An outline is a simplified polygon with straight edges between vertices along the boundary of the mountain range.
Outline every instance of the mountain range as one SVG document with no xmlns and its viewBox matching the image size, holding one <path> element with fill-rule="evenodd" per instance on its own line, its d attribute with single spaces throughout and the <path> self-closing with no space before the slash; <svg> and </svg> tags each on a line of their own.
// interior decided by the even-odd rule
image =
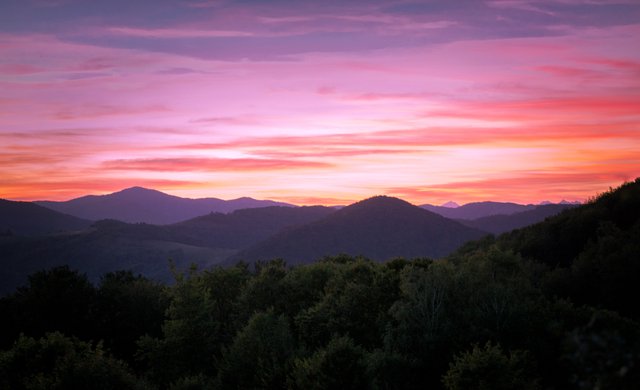
<svg viewBox="0 0 640 390">
<path fill-rule="evenodd" d="M 486 201 L 484 202 L 476 202 L 470 203 L 457 207 L 452 207 L 446 204 L 441 206 L 436 206 L 428 204 L 423 204 L 420 207 L 448 218 L 455 219 L 472 220 L 493 215 L 509 215 L 537 208 L 535 205 L 524 205 L 507 202 L 498 202 Z"/>
<path fill-rule="evenodd" d="M 487 202 L 469 204 L 455 208 L 441 207 L 432 212 L 399 199 L 383 196 L 374 197 L 340 208 L 319 206 L 303 207 L 244 198 L 233 201 L 214 199 L 185 199 L 137 187 L 108 195 L 83 197 L 66 202 L 28 202 L 0 201 L 0 294 L 8 292 L 25 281 L 27 275 L 41 269 L 67 264 L 86 273 L 93 281 L 106 272 L 122 269 L 129 269 L 161 281 L 172 281 L 172 276 L 168 264 L 170 258 L 178 269 L 186 269 L 192 262 L 202 268 L 218 264 L 230 264 L 240 260 L 251 262 L 280 257 L 292 265 L 309 262 L 325 256 L 343 253 L 384 260 L 396 257 L 443 257 L 467 242 L 491 233 L 497 234 L 540 221 L 573 205 L 526 206 L 509 203 Z M 76 214 L 70 215 L 49 209 L 41 205 L 57 207 Z M 131 222 L 140 220 L 162 220 L 162 224 Z M 77 215 L 106 218 L 92 222 Z M 192 218 L 182 218 L 205 209 L 204 213 Z M 453 218 L 439 215 L 446 212 L 454 212 Z M 210 212 L 213 206 L 222 211 Z M 242 205 L 251 207 L 231 210 Z"/>
<path fill-rule="evenodd" d="M 463 219 L 456 220 L 466 226 L 478 229 L 493 234 L 501 234 L 507 232 L 537 223 L 557 214 L 569 208 L 576 207 L 572 204 L 548 204 L 536 206 L 530 209 L 512 214 L 506 214 L 490 215 L 471 220 Z"/>
<path fill-rule="evenodd" d="M 271 206 L 296 207 L 296 205 L 268 200 L 259 200 L 248 197 L 226 200 L 213 197 L 193 199 L 174 196 L 156 190 L 139 187 L 131 187 L 114 193 L 103 195 L 88 195 L 66 201 L 52 201 L 44 200 L 32 202 L 37 205 L 88 221 L 96 221 L 104 219 L 113 219 L 131 223 L 146 223 L 160 225 L 176 223 L 211 213 L 227 213 L 242 209 L 267 207 Z M 509 202 L 484 201 L 465 204 L 461 206 L 454 202 L 448 202 L 440 206 L 425 204 L 418 206 L 422 208 L 450 219 L 469 221 L 496 215 L 512 215 L 554 204 L 546 201 L 538 205 L 529 204 L 525 205 Z M 561 201 L 558 205 L 569 206 L 579 205 L 579 202 Z M 345 206 L 331 207 L 337 211 Z"/>
<path fill-rule="evenodd" d="M 139 187 L 131 187 L 118 192 L 105 195 L 90 195 L 62 202 L 52 201 L 36 201 L 35 203 L 53 210 L 89 220 L 114 219 L 132 223 L 141 222 L 155 224 L 171 224 L 213 212 L 227 213 L 240 209 L 274 206 L 285 206 L 294 207 L 290 204 L 266 200 L 258 200 L 246 197 L 230 200 L 224 200 L 216 198 L 203 198 L 197 199 L 183 198 L 167 194 L 156 190 Z"/>
</svg>

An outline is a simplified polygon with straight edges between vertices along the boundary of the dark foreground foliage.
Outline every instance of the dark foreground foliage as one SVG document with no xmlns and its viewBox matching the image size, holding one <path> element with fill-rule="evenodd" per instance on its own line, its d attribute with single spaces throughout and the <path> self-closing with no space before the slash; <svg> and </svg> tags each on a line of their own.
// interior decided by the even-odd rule
<svg viewBox="0 0 640 390">
<path fill-rule="evenodd" d="M 640 328 L 637 302 L 640 243 L 638 209 L 638 180 L 536 226 L 493 239 L 476 242 L 444 260 L 417 259 L 410 261 L 399 259 L 382 263 L 346 256 L 330 257 L 309 265 L 290 268 L 281 261 L 177 273 L 175 286 L 167 287 L 127 272 L 107 273 L 97 287 L 90 284 L 84 275 L 64 267 L 31 275 L 28 285 L 0 300 L 0 315 L 5 329 L 0 336 L 0 389 L 78 388 L 229 389 L 635 389 L 640 381 Z"/>
</svg>

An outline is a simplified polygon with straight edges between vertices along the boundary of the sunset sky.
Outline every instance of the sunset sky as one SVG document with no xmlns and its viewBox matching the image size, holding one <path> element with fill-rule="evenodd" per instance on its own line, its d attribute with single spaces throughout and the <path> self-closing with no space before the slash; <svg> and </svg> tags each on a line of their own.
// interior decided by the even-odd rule
<svg viewBox="0 0 640 390">
<path fill-rule="evenodd" d="M 0 198 L 23 200 L 64 200 L 87 194 L 103 194 L 138 185 L 180 196 L 234 198 L 245 196 L 304 204 L 344 204 L 378 194 L 397 196 L 417 204 L 490 200 L 535 203 L 545 200 L 582 200 L 640 175 L 640 0 L 337 1 L 113 0 L 1 0 L 0 5 Z"/>
</svg>

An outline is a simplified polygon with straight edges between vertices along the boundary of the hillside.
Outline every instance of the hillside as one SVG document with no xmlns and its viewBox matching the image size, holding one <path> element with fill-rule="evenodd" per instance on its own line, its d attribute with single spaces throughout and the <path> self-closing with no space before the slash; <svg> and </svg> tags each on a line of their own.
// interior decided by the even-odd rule
<svg viewBox="0 0 640 390">
<path fill-rule="evenodd" d="M 596 242 L 608 231 L 631 232 L 639 227 L 640 219 L 640 178 L 634 181 L 627 183 L 618 188 L 605 193 L 585 205 L 576 207 L 538 224 L 505 234 L 499 238 L 498 242 L 501 246 L 510 248 L 521 253 L 526 257 L 535 259 L 552 266 L 570 266 L 588 246 Z"/>
<path fill-rule="evenodd" d="M 218 213 L 213 213 L 170 225 L 156 225 L 141 223 L 130 224 L 115 220 L 103 220 L 96 223 L 94 227 L 103 233 L 118 237 L 123 237 L 140 241 L 151 240 L 179 243 L 201 247 L 230 249 L 237 250 L 250 246 L 275 234 L 284 228 L 306 224 L 320 219 L 334 212 L 331 208 L 319 206 L 307 207 L 290 207 L 270 206 L 272 207 L 241 209 L 228 214 Z"/>
<path fill-rule="evenodd" d="M 479 238 L 486 233 L 467 227 L 396 198 L 378 196 L 348 206 L 319 221 L 298 228 L 285 231 L 246 250 L 233 257 L 233 260 L 245 260 L 250 261 L 283 258 L 291 264 L 310 262 L 325 256 L 343 253 L 354 255 L 361 255 L 377 260 L 384 260 L 395 257 L 441 257 L 451 252 L 468 240 Z"/>
<path fill-rule="evenodd" d="M 568 204 L 549 204 L 547 205 L 541 205 L 529 210 L 506 215 L 491 215 L 472 220 L 457 220 L 461 223 L 467 226 L 494 234 L 501 234 L 516 229 L 531 225 L 542 221 L 546 218 L 553 216 L 567 209 L 576 206 Z"/>
<path fill-rule="evenodd" d="M 137 187 L 133 187 L 107 195 L 89 195 L 63 202 L 45 201 L 34 202 L 40 205 L 54 210 L 90 220 L 113 219 L 133 223 L 141 222 L 155 224 L 168 224 L 175 223 L 213 212 L 228 213 L 238 209 L 274 206 L 293 206 L 288 204 L 273 201 L 257 200 L 245 197 L 227 201 L 215 198 L 188 199 L 166 194 L 156 190 Z"/>
<path fill-rule="evenodd" d="M 269 237 L 286 228 L 302 225 L 321 219 L 335 212 L 332 208 L 320 206 L 298 207 L 289 207 L 274 206 L 270 207 L 254 208 L 237 210 L 229 214 L 213 213 L 164 227 L 173 235 L 181 237 L 195 244 L 212 247 L 220 247 L 240 249 L 245 248 Z"/>
<path fill-rule="evenodd" d="M 543 264 L 553 271 L 547 281 L 549 291 L 556 295 L 568 298 L 575 302 L 608 308 L 636 320 L 640 319 L 640 309 L 635 300 L 640 294 L 640 220 L 640 177 L 633 182 L 626 183 L 601 195 L 584 205 L 569 209 L 540 223 L 504 234 L 495 240 L 483 240 L 465 246 L 457 255 L 485 252 L 493 246 L 519 254 L 524 258 Z"/>
<path fill-rule="evenodd" d="M 324 207 L 267 207 L 238 210 L 228 214 L 214 213 L 176 224 L 160 226 L 142 223 L 130 224 L 115 220 L 104 220 L 97 222 L 89 229 L 71 234 L 40 237 L 0 237 L 0 251 L 3 255 L 0 259 L 0 295 L 9 292 L 26 280 L 26 276 L 39 270 L 66 264 L 85 273 L 95 282 L 101 274 L 121 269 L 128 269 L 154 279 L 168 282 L 172 280 L 168 260 L 172 260 L 180 269 L 186 269 L 192 262 L 203 268 L 217 264 L 236 252 L 270 236 L 287 227 L 309 223 L 333 213 L 333 209 Z"/>
<path fill-rule="evenodd" d="M 420 206 L 420 207 L 450 219 L 457 219 L 472 220 L 493 215 L 509 215 L 533 209 L 535 205 L 524 205 L 508 202 L 500 202 L 486 201 L 484 202 L 475 202 L 466 204 L 455 208 L 442 206 L 437 206 L 426 204 Z"/>
<path fill-rule="evenodd" d="M 0 235 L 39 235 L 56 233 L 68 231 L 82 230 L 90 226 L 91 222 L 69 215 L 63 214 L 29 202 L 22 202 L 0 199 Z"/>
</svg>

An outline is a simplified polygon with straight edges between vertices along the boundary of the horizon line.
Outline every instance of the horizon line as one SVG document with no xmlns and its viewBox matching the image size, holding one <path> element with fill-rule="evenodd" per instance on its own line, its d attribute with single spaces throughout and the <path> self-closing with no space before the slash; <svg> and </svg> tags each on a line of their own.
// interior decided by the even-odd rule
<svg viewBox="0 0 640 390">
<path fill-rule="evenodd" d="M 401 196 L 386 194 L 375 194 L 361 198 L 348 200 L 344 198 L 345 202 L 320 203 L 308 202 L 298 202 L 286 200 L 288 198 L 278 197 L 272 198 L 247 195 L 231 198 L 221 198 L 214 196 L 206 196 L 194 197 L 184 196 L 177 194 L 173 191 L 134 185 L 116 190 L 106 191 L 99 193 L 89 193 L 64 199 L 46 198 L 24 197 L 0 198 L 9 201 L 38 203 L 36 202 L 60 202 L 62 203 L 89 196 L 107 196 L 134 189 L 139 189 L 159 192 L 165 195 L 177 197 L 183 199 L 197 200 L 200 199 L 218 199 L 227 202 L 246 198 L 261 201 L 269 201 L 287 204 L 298 207 L 311 206 L 342 207 L 379 196 L 383 196 L 401 199 L 411 204 L 418 206 L 431 206 L 447 208 L 456 208 L 471 204 L 490 202 L 501 203 L 511 203 L 526 206 L 530 205 L 537 206 L 549 204 L 583 204 L 587 203 L 589 199 L 596 197 L 605 191 L 594 194 L 588 198 L 560 199 L 562 200 L 554 201 L 548 199 L 537 201 L 522 202 L 502 199 L 496 200 L 488 198 L 484 200 L 479 200 L 467 202 L 459 202 L 454 200 L 450 200 L 443 202 L 430 202 L 426 201 L 416 202 L 410 201 Z M 452 203 L 458 206 L 445 206 Z"/>
</svg>

